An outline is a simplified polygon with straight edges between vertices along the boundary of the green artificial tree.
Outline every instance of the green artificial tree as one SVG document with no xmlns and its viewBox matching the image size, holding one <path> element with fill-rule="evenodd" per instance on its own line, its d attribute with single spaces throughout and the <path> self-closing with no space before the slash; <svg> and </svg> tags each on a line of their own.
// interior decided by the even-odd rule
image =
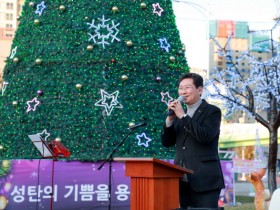
<svg viewBox="0 0 280 210">
<path fill-rule="evenodd" d="M 176 82 L 180 75 L 189 70 L 176 24 L 171 1 L 153 0 L 140 1 L 132 0 L 114 1 L 110 0 L 85 0 L 81 1 L 73 0 L 26 0 L 18 28 L 11 49 L 11 53 L 7 59 L 3 77 L 2 95 L 0 102 L 0 134 L 1 155 L 2 159 L 33 159 L 40 158 L 40 154 L 27 136 L 38 133 L 45 141 L 60 140 L 71 153 L 70 160 L 94 161 L 104 159 L 123 138 L 127 134 L 129 126 L 145 121 L 148 126 L 135 129 L 114 155 L 120 157 L 142 157 L 173 158 L 173 152 L 161 146 L 160 136 L 161 128 L 166 116 L 166 102 L 177 97 L 177 86 Z"/>
</svg>

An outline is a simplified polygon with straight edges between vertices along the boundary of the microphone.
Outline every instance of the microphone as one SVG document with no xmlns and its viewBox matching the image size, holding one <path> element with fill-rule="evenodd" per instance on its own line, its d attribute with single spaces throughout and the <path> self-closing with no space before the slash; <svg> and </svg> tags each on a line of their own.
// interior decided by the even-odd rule
<svg viewBox="0 0 280 210">
<path fill-rule="evenodd" d="M 185 97 L 186 96 L 180 96 L 176 99 L 182 103 L 184 101 Z M 173 115 L 174 114 L 174 110 L 169 110 L 168 112 L 168 116 Z"/>
<path fill-rule="evenodd" d="M 133 130 L 139 127 L 145 126 L 148 124 L 145 122 L 141 122 L 143 123 L 140 123 L 136 125 L 132 126 L 126 129 Z"/>
</svg>

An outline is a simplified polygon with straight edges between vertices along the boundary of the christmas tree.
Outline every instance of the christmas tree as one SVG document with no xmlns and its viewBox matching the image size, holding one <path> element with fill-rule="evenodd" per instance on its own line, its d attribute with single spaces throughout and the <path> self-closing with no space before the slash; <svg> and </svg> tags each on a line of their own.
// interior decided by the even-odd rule
<svg viewBox="0 0 280 210">
<path fill-rule="evenodd" d="M 134 129 L 114 156 L 121 157 L 142 157 L 173 158 L 173 152 L 161 146 L 160 136 L 161 128 L 166 116 L 167 102 L 173 98 L 177 98 L 177 81 L 180 75 L 189 70 L 176 24 L 171 1 L 156 1 L 148 0 L 144 1 L 128 0 L 119 1 L 105 0 L 85 0 L 81 1 L 73 0 L 56 0 L 34 1 L 26 0 L 19 24 L 4 71 L 0 109 L 1 121 L 0 132 L 1 158 L 6 159 L 31 159 L 40 158 L 40 154 L 27 136 L 37 134 L 47 142 L 54 140 L 60 141 L 71 153 L 70 160 L 88 160 L 92 161 L 104 159 L 126 135 L 129 127 L 142 122 L 146 122 L 147 126 Z"/>
</svg>

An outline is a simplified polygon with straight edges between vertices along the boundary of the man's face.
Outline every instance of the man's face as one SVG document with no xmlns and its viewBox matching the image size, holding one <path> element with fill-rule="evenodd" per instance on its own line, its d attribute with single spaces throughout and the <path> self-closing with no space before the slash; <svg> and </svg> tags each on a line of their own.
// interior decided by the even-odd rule
<svg viewBox="0 0 280 210">
<path fill-rule="evenodd" d="M 193 83 L 193 79 L 191 78 L 188 78 L 184 79 L 180 82 L 178 90 L 179 96 L 185 96 L 184 103 L 188 105 L 191 105 L 195 103 L 200 99 L 200 95 L 202 94 L 203 89 L 201 86 L 197 88 L 195 86 Z"/>
</svg>

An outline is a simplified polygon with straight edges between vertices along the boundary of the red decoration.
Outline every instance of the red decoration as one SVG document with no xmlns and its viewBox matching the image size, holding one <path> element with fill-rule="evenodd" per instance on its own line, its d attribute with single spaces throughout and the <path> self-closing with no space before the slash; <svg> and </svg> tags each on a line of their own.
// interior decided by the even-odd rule
<svg viewBox="0 0 280 210">
<path fill-rule="evenodd" d="M 58 141 L 52 140 L 51 142 L 50 140 L 49 146 L 52 151 L 56 157 L 64 157 L 66 158 L 70 156 L 70 152 L 69 151 L 62 143 Z"/>
</svg>

